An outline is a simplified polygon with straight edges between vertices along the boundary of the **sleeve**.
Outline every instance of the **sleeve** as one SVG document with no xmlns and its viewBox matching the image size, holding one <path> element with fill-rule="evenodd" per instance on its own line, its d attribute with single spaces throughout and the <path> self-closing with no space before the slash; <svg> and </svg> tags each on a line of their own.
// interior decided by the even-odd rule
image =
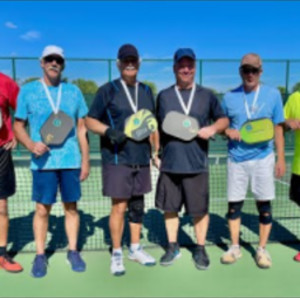
<svg viewBox="0 0 300 298">
<path fill-rule="evenodd" d="M 17 98 L 19 91 L 19 87 L 15 81 L 11 80 L 10 79 L 9 85 L 9 89 L 8 87 L 9 92 L 8 95 L 9 105 L 14 111 L 16 108 L 17 102 Z"/>
<path fill-rule="evenodd" d="M 153 93 L 151 89 L 147 84 L 146 87 L 147 89 L 146 90 L 149 95 L 152 107 L 151 106 L 151 111 L 154 115 L 155 113 L 155 105 Z"/>
<path fill-rule="evenodd" d="M 288 98 L 288 99 L 284 107 L 284 118 L 287 119 L 292 119 L 294 118 L 293 113 L 293 106 L 294 98 L 294 94 L 291 94 Z"/>
<path fill-rule="evenodd" d="M 274 124 L 276 125 L 284 122 L 284 118 L 283 107 L 282 99 L 280 94 L 278 90 L 276 90 L 275 97 L 275 102 L 273 110 L 273 114 L 272 119 Z"/>
<path fill-rule="evenodd" d="M 107 103 L 106 97 L 107 97 L 105 90 L 102 86 L 98 90 L 92 103 L 89 111 L 88 114 L 89 117 L 94 118 L 98 120 L 101 120 L 106 109 Z"/>
<path fill-rule="evenodd" d="M 15 118 L 23 120 L 25 120 L 25 122 L 28 118 L 28 110 L 27 99 L 26 101 L 27 95 L 26 88 L 22 87 L 17 99 L 17 105 L 15 114 Z"/>
<path fill-rule="evenodd" d="M 213 94 L 211 94 L 210 101 L 210 118 L 214 120 L 215 121 L 219 119 L 219 118 L 223 118 L 226 117 L 226 116 L 217 97 Z"/>
<path fill-rule="evenodd" d="M 85 100 L 81 91 L 77 86 L 74 87 L 76 87 L 78 103 L 79 103 L 78 109 L 78 113 L 77 117 L 79 118 L 83 118 L 87 116 L 88 110 Z"/>
<path fill-rule="evenodd" d="M 222 101 L 221 102 L 221 106 L 225 114 L 226 115 L 228 116 L 227 100 L 227 92 L 223 97 Z"/>
</svg>

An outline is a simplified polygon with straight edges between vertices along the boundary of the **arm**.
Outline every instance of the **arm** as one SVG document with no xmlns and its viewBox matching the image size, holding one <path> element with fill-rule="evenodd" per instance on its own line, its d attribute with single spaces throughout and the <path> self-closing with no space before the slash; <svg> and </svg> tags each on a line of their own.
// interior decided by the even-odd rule
<svg viewBox="0 0 300 298">
<path fill-rule="evenodd" d="M 46 152 L 50 150 L 49 149 L 46 145 L 41 142 L 33 142 L 29 136 L 25 128 L 26 124 L 25 120 L 15 119 L 14 126 L 13 126 L 16 139 L 22 144 L 31 152 L 37 156 L 37 157 L 42 155 Z"/>
<path fill-rule="evenodd" d="M 85 121 L 86 127 L 94 133 L 99 135 L 104 136 L 106 131 L 109 127 L 103 123 L 98 120 L 95 119 L 90 117 L 86 117 Z"/>
<path fill-rule="evenodd" d="M 84 181 L 88 176 L 90 171 L 89 156 L 89 147 L 87 135 L 87 130 L 83 118 L 79 118 L 78 121 L 77 126 L 77 130 L 78 138 L 82 156 L 81 171 L 80 177 L 80 181 Z"/>
<path fill-rule="evenodd" d="M 208 140 L 208 139 L 213 137 L 216 133 L 222 133 L 229 125 L 229 119 L 226 117 L 221 117 L 223 118 L 219 118 L 216 122 L 209 126 L 201 128 L 198 132 L 198 137 Z"/>
<path fill-rule="evenodd" d="M 282 125 L 278 125 L 280 124 L 276 125 L 275 126 L 275 145 L 277 153 L 277 161 L 275 167 L 275 174 L 277 178 L 278 178 L 282 177 L 285 173 L 285 165 L 284 146 L 284 142 L 283 129 Z"/>
<path fill-rule="evenodd" d="M 150 141 L 152 149 L 152 159 L 155 166 L 159 169 L 160 167 L 161 162 L 159 156 L 160 143 L 160 139 L 158 130 L 156 131 L 150 135 Z"/>
</svg>

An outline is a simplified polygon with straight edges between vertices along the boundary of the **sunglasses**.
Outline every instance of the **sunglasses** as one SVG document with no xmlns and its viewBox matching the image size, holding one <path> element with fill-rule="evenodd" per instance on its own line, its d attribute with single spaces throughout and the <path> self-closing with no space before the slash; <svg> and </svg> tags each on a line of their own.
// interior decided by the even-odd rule
<svg viewBox="0 0 300 298">
<path fill-rule="evenodd" d="M 46 56 L 44 59 L 44 60 L 46 63 L 50 63 L 54 61 L 56 61 L 57 64 L 62 65 L 64 64 L 64 59 L 62 57 L 58 56 L 53 56 L 49 55 L 51 56 Z"/>
<path fill-rule="evenodd" d="M 240 67 L 241 72 L 244 74 L 246 74 L 246 75 L 251 73 L 256 75 L 257 73 L 258 75 L 261 70 L 261 68 L 252 67 L 246 66 L 248 67 Z"/>
</svg>

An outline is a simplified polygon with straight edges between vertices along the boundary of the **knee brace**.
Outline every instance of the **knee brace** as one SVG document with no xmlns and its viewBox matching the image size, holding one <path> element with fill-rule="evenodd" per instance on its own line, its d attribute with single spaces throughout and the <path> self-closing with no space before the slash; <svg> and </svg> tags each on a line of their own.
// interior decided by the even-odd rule
<svg viewBox="0 0 300 298">
<path fill-rule="evenodd" d="M 259 212 L 259 222 L 262 224 L 266 225 L 272 223 L 272 217 L 271 202 L 269 201 L 262 202 L 262 201 L 256 203 L 258 212 Z"/>
<path fill-rule="evenodd" d="M 144 196 L 135 196 L 131 198 L 128 203 L 128 216 L 129 222 L 136 223 L 142 223 L 144 212 Z"/>
<path fill-rule="evenodd" d="M 244 201 L 241 201 L 237 202 L 229 202 L 228 209 L 227 218 L 230 220 L 234 220 L 240 218 L 241 214 L 241 211 Z"/>
</svg>

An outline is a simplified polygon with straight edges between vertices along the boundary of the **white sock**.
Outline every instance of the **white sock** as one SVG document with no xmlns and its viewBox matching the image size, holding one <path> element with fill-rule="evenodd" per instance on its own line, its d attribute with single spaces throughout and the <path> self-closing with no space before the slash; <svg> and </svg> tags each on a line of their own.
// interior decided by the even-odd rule
<svg viewBox="0 0 300 298">
<path fill-rule="evenodd" d="M 138 249 L 140 246 L 140 244 L 138 243 L 131 243 L 130 248 L 133 252 L 134 251 L 138 250 Z"/>
<path fill-rule="evenodd" d="M 232 245 L 230 246 L 234 249 L 239 249 L 240 248 L 239 244 L 234 244 L 236 245 Z"/>
<path fill-rule="evenodd" d="M 112 254 L 119 253 L 117 254 L 122 254 L 122 248 L 116 248 L 118 249 L 113 249 L 113 250 Z"/>
</svg>

